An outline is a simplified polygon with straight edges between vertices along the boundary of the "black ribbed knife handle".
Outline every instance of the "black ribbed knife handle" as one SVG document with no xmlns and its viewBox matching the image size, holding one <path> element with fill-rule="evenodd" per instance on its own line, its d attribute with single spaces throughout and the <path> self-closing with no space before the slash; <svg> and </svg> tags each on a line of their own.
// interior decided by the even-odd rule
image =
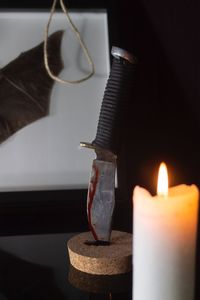
<svg viewBox="0 0 200 300">
<path fill-rule="evenodd" d="M 94 145 L 110 151 L 116 154 L 118 146 L 119 141 L 118 136 L 118 130 L 121 124 L 122 117 L 131 96 L 131 91 L 134 84 L 134 77 L 136 65 L 137 61 L 135 57 L 128 52 L 120 48 L 112 47 L 111 53 L 114 57 L 113 59 L 112 66 L 105 90 L 101 107 L 97 130 L 96 137 L 92 144 Z"/>
</svg>

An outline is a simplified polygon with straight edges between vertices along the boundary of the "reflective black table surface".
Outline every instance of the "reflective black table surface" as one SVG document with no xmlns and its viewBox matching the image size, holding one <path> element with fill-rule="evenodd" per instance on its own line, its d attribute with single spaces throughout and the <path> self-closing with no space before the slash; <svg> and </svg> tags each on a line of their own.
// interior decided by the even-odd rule
<svg viewBox="0 0 200 300">
<path fill-rule="evenodd" d="M 81 272 L 75 269 L 70 265 L 67 248 L 67 241 L 75 234 L 65 233 L 52 234 L 26 235 L 0 237 L 0 300 L 46 299 L 50 300 L 53 299 L 58 300 L 67 299 L 71 300 L 102 299 L 117 299 L 132 300 L 131 281 L 131 273 L 121 275 L 109 276 L 96 276 Z"/>
</svg>

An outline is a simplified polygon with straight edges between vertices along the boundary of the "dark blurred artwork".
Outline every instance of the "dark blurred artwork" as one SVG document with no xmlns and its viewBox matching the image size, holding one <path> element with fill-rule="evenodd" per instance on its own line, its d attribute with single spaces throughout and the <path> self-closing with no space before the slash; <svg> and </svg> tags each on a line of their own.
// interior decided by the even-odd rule
<svg viewBox="0 0 200 300">
<path fill-rule="evenodd" d="M 44 63 L 43 52 L 43 42 L 35 47 L 27 51 L 22 53 L 15 59 L 0 70 L 0 143 L 6 140 L 10 136 L 20 129 L 29 124 L 47 115 L 48 115 L 50 98 L 51 92 L 54 82 L 47 73 Z M 58 31 L 49 36 L 48 41 L 48 57 L 50 69 L 57 76 L 63 67 L 60 51 L 63 31 Z"/>
</svg>

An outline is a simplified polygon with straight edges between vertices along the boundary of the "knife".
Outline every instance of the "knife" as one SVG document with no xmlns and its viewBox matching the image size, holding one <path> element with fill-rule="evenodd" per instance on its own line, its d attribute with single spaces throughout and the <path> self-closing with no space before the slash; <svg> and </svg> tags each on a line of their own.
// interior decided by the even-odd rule
<svg viewBox="0 0 200 300">
<path fill-rule="evenodd" d="M 93 160 L 91 175 L 88 189 L 87 202 L 87 214 L 89 227 L 94 239 L 94 240 L 85 242 L 88 244 L 103 245 L 109 245 L 112 225 L 112 219 L 115 203 L 115 179 L 117 156 L 119 148 L 119 128 L 122 124 L 123 114 L 131 96 L 131 91 L 133 86 L 136 66 L 137 61 L 136 57 L 125 50 L 117 47 L 112 47 L 111 52 L 113 59 L 112 66 L 105 90 L 101 107 L 97 129 L 96 137 L 92 143 L 81 142 L 80 145 L 94 150 L 96 154 L 96 159 Z"/>
</svg>

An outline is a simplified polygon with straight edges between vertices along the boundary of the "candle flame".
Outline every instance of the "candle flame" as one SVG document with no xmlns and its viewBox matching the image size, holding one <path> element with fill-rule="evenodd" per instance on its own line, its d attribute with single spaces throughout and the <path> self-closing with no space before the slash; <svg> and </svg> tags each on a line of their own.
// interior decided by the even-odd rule
<svg viewBox="0 0 200 300">
<path fill-rule="evenodd" d="M 168 174 L 166 165 L 163 161 L 160 165 L 158 175 L 157 191 L 157 195 L 159 196 L 163 196 L 166 197 L 168 194 Z"/>
</svg>

